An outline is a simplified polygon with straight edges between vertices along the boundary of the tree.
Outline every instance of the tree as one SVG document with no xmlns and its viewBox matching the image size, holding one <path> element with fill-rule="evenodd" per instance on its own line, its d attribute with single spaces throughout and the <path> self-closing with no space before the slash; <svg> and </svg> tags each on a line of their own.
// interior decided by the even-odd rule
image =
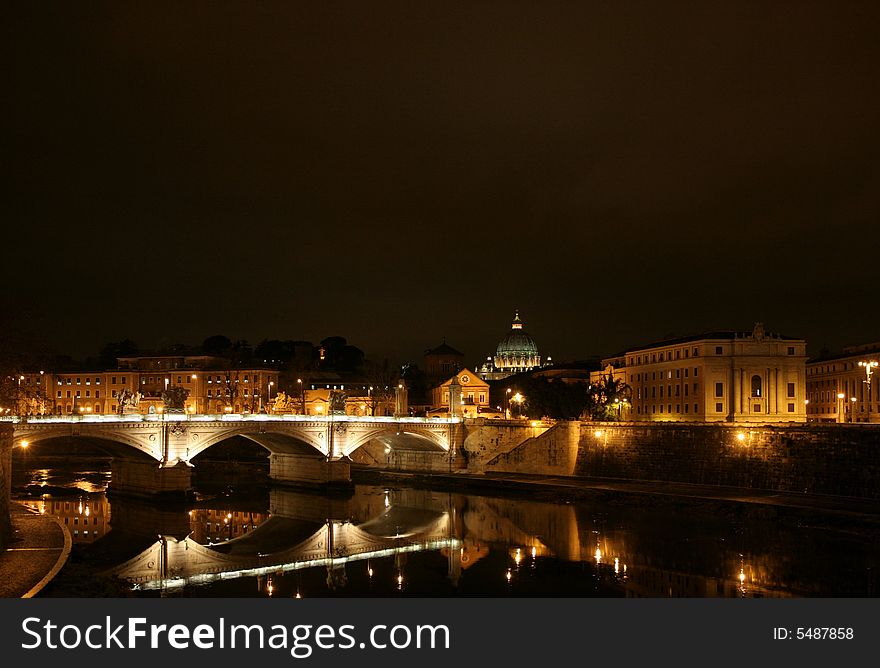
<svg viewBox="0 0 880 668">
<path fill-rule="evenodd" d="M 180 386 L 177 385 L 168 387 L 161 396 L 164 403 L 164 408 L 166 412 L 183 412 L 185 407 L 185 402 L 189 394 L 189 390 Z"/>
<path fill-rule="evenodd" d="M 591 419 L 602 421 L 614 421 L 620 419 L 625 406 L 631 403 L 631 387 L 621 378 L 615 378 L 612 370 L 608 370 L 606 374 L 602 376 L 598 382 L 590 385 L 589 390 L 589 400 L 587 413 Z"/>
<path fill-rule="evenodd" d="M 370 415 L 377 415 L 377 409 L 382 405 L 394 406 L 396 387 L 400 378 L 400 374 L 397 368 L 391 365 L 386 358 L 381 364 L 367 360 L 365 367 L 365 375 L 370 387 Z"/>
<path fill-rule="evenodd" d="M 116 368 L 118 364 L 117 360 L 121 357 L 133 356 L 139 353 L 138 345 L 130 339 L 125 339 L 118 342 L 108 342 L 100 349 L 96 363 L 103 369 L 109 369 Z"/>
</svg>

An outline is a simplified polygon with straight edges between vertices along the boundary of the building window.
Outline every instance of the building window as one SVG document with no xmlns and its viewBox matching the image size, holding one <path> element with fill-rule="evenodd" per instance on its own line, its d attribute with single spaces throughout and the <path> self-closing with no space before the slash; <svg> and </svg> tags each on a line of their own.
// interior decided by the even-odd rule
<svg viewBox="0 0 880 668">
<path fill-rule="evenodd" d="M 693 357 L 698 357 L 699 355 L 699 349 L 695 347 L 694 349 L 693 347 Z"/>
<path fill-rule="evenodd" d="M 795 411 L 795 404 L 793 403 L 788 403 L 787 405 L 787 409 L 789 413 L 794 413 Z"/>
<path fill-rule="evenodd" d="M 753 407 L 753 411 L 754 413 L 758 413 L 762 412 L 762 408 L 760 404 L 754 404 Z"/>
<path fill-rule="evenodd" d="M 694 368 L 693 370 L 693 374 L 695 378 L 698 376 L 698 368 Z"/>
<path fill-rule="evenodd" d="M 61 398 L 62 396 L 62 391 L 58 390 L 60 391 L 57 391 L 57 398 Z"/>
<path fill-rule="evenodd" d="M 762 378 L 758 375 L 753 375 L 751 379 L 751 397 L 762 397 Z"/>
<path fill-rule="evenodd" d="M 718 414 L 719 413 L 723 412 L 723 404 L 719 402 L 715 404 L 715 410 Z"/>
<path fill-rule="evenodd" d="M 795 347 L 791 346 L 789 346 L 787 350 L 788 355 L 794 355 L 795 353 Z"/>
<path fill-rule="evenodd" d="M 718 355 L 722 355 L 723 353 L 723 347 L 721 346 L 716 346 L 715 350 L 715 354 Z"/>
<path fill-rule="evenodd" d="M 715 396 L 718 397 L 723 397 L 724 395 L 723 390 L 725 385 L 721 382 L 717 382 L 715 385 Z"/>
<path fill-rule="evenodd" d="M 796 396 L 795 391 L 795 383 L 791 382 L 790 382 L 788 383 L 787 384 L 787 397 L 789 398 L 793 398 Z"/>
</svg>

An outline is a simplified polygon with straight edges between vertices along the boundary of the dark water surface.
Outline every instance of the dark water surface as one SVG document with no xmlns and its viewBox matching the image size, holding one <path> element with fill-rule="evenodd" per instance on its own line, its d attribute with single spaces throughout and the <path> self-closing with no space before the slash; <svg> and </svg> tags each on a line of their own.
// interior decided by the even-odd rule
<svg viewBox="0 0 880 668">
<path fill-rule="evenodd" d="M 183 506 L 158 506 L 104 493 L 110 478 L 109 462 L 95 461 L 92 466 L 35 464 L 15 467 L 14 495 L 39 512 L 57 515 L 69 527 L 75 543 L 70 560 L 44 596 L 196 596 L 200 597 L 387 596 L 532 596 L 630 597 L 880 596 L 880 531 L 876 522 L 821 513 L 751 506 L 672 503 L 637 505 L 623 501 L 556 503 L 512 496 L 507 498 L 397 486 L 358 485 L 351 496 L 332 497 L 263 485 L 215 485 L 201 481 L 196 502 Z"/>
</svg>

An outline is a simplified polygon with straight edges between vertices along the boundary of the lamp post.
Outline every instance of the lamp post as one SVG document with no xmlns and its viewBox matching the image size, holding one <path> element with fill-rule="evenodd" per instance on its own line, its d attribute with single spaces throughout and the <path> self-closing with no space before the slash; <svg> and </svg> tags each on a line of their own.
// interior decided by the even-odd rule
<svg viewBox="0 0 880 668">
<path fill-rule="evenodd" d="M 512 396 L 511 400 L 517 404 L 518 408 L 517 413 L 517 417 L 521 417 L 521 407 L 523 402 L 525 398 L 518 392 Z"/>
<path fill-rule="evenodd" d="M 857 398 L 854 395 L 850 398 L 851 402 L 850 423 L 856 423 L 855 410 Z"/>
<path fill-rule="evenodd" d="M 512 389 L 507 387 L 505 395 L 505 418 L 510 420 L 510 401 Z"/>
<path fill-rule="evenodd" d="M 871 413 L 873 397 L 872 398 L 871 378 L 875 368 L 877 368 L 880 363 L 876 360 L 862 360 L 857 364 L 865 370 L 866 378 L 863 382 L 867 385 L 866 395 L 867 403 L 867 422 L 871 424 Z"/>
<path fill-rule="evenodd" d="M 302 378 L 298 378 L 297 381 L 300 396 L 300 400 L 301 414 L 306 415 L 305 398 L 305 392 Z"/>
<path fill-rule="evenodd" d="M 274 386 L 274 381 L 269 381 L 267 387 L 267 397 L 266 408 L 267 414 L 270 410 L 270 407 L 272 387 Z"/>
<path fill-rule="evenodd" d="M 844 393 L 840 392 L 837 394 L 838 414 L 838 418 L 837 423 L 844 423 L 844 406 L 843 401 L 845 397 Z"/>
</svg>

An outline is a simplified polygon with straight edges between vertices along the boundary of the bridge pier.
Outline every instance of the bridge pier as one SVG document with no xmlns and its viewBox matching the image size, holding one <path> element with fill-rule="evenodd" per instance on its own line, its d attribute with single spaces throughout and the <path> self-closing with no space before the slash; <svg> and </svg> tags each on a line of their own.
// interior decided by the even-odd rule
<svg viewBox="0 0 880 668">
<path fill-rule="evenodd" d="M 192 493 L 191 476 L 191 467 L 184 462 L 162 465 L 157 461 L 126 459 L 113 459 L 111 466 L 111 477 L 110 492 L 118 494 L 151 499 L 180 500 L 186 499 Z"/>
<path fill-rule="evenodd" d="M 340 457 L 333 459 L 328 459 L 306 455 L 287 453 L 273 453 L 270 457 L 270 467 L 269 476 L 271 480 L 280 483 L 287 483 L 310 487 L 327 487 L 348 488 L 352 486 L 351 475 L 351 460 L 347 457 Z"/>
</svg>

